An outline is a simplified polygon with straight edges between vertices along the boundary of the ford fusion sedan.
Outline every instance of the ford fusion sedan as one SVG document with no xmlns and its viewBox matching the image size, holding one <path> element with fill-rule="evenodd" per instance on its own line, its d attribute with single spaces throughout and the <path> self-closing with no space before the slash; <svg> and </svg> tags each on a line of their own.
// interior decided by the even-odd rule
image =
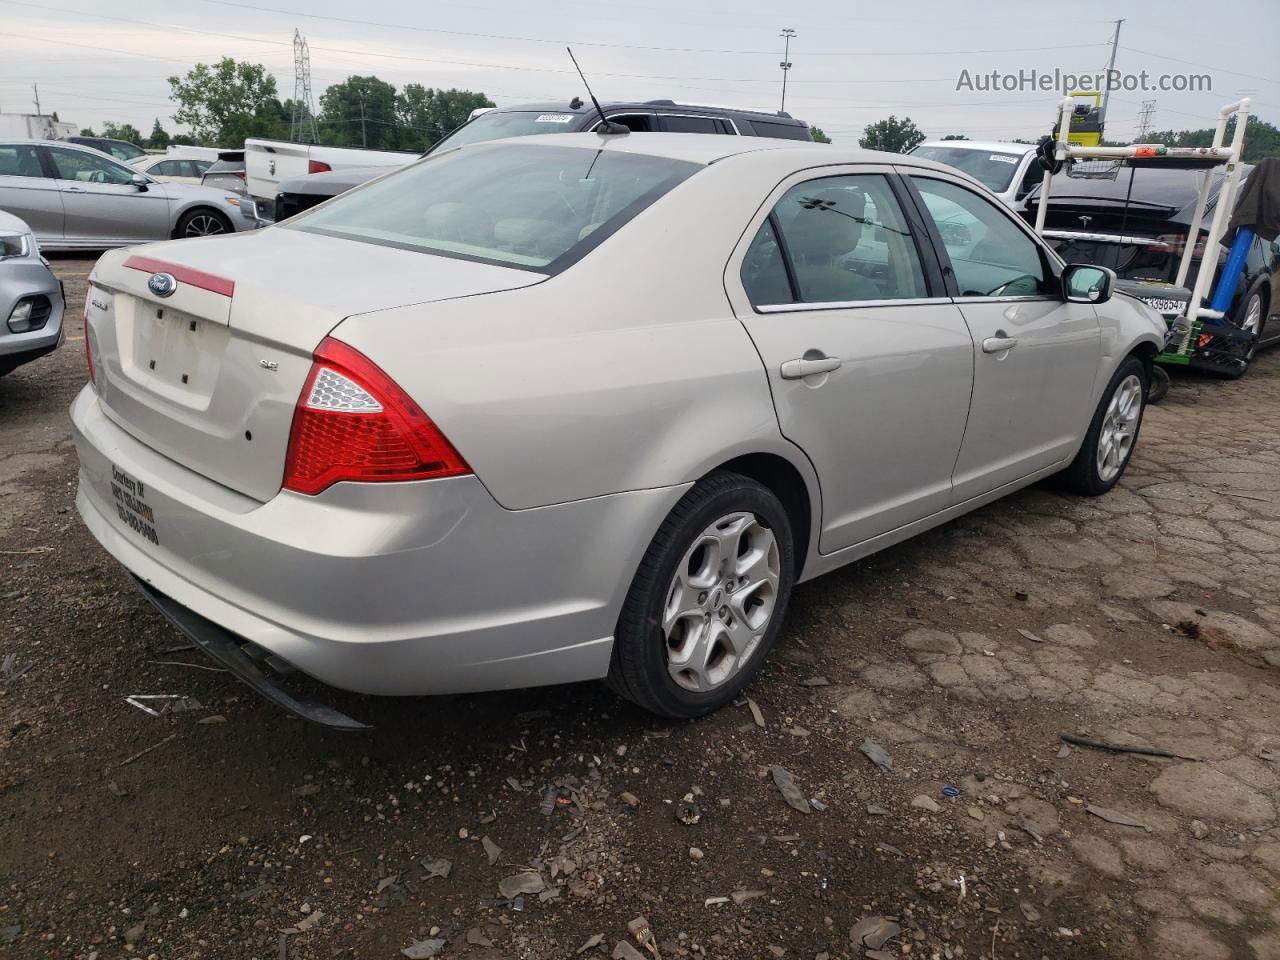
<svg viewBox="0 0 1280 960">
<path fill-rule="evenodd" d="M 63 319 L 64 301 L 62 286 L 41 256 L 37 241 L 27 223 L 0 210 L 0 376 L 53 351 L 64 341 Z"/>
<path fill-rule="evenodd" d="M 239 238 L 211 238 L 107 253 L 93 271 L 87 324 L 90 380 L 71 410 L 80 462 L 78 509 L 89 529 L 172 621 L 248 683 L 299 713 L 342 728 L 356 722 L 293 696 L 269 671 L 280 665 L 349 691 L 406 695 L 474 691 L 603 678 L 624 697 L 667 717 L 700 715 L 738 696 L 776 642 L 793 587 L 1055 473 L 1081 494 L 1105 494 L 1122 475 L 1138 437 L 1151 358 L 1164 344 L 1165 325 L 1144 303 L 1111 294 L 1109 270 L 1067 265 L 975 179 L 919 158 L 755 138 L 581 133 L 474 144 L 424 159 L 282 224 Z"/>
<path fill-rule="evenodd" d="M 253 228 L 253 223 L 242 215 L 239 197 L 226 191 L 179 183 L 164 183 L 143 172 L 91 148 L 69 143 L 44 141 L 0 141 L 0 208 L 27 221 L 44 250 L 104 249 L 143 242 L 229 233 Z"/>
</svg>

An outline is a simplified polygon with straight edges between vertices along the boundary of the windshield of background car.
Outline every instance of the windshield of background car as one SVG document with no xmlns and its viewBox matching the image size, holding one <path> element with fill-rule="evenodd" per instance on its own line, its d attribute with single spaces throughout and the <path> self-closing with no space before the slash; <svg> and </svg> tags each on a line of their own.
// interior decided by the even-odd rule
<svg viewBox="0 0 1280 960">
<path fill-rule="evenodd" d="M 434 145 L 431 152 L 438 152 L 444 149 L 498 139 L 550 133 L 571 132 L 579 116 L 571 112 L 558 113 L 554 111 L 520 111 L 502 112 L 494 111 L 483 114 L 461 127 Z"/>
<path fill-rule="evenodd" d="M 995 193 L 1004 192 L 1010 185 L 1023 155 L 1023 152 L 1014 153 L 958 147 L 921 146 L 912 151 L 912 155 L 942 163 L 962 171 L 977 179 Z"/>
<path fill-rule="evenodd" d="M 451 151 L 422 161 L 343 196 L 282 227 L 440 255 L 550 273 L 557 272 L 583 256 L 638 213 L 701 168 L 699 164 L 662 157 L 591 148 L 496 144 Z"/>
</svg>

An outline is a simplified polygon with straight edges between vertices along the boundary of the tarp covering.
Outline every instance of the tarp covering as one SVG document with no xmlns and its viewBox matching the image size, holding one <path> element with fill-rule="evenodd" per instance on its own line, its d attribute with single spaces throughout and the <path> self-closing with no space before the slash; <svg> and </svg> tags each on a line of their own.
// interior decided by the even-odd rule
<svg viewBox="0 0 1280 960">
<path fill-rule="evenodd" d="M 1260 161 L 1253 170 L 1239 196 L 1227 228 L 1221 240 L 1222 245 L 1231 247 L 1237 227 L 1251 227 L 1258 236 L 1268 241 L 1280 236 L 1280 158 L 1270 157 Z"/>
</svg>

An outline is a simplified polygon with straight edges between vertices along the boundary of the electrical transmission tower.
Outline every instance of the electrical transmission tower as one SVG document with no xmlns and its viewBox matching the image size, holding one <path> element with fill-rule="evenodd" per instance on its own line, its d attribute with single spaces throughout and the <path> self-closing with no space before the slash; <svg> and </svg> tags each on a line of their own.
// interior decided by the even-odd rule
<svg viewBox="0 0 1280 960">
<path fill-rule="evenodd" d="M 1139 122 L 1138 141 L 1141 142 L 1151 132 L 1152 126 L 1152 117 L 1154 113 L 1156 101 L 1152 99 L 1142 101 L 1142 107 L 1139 117 Z"/>
<path fill-rule="evenodd" d="M 318 142 L 318 137 L 312 99 L 309 47 L 305 39 L 296 28 L 293 40 L 295 66 L 295 84 L 293 97 L 290 139 L 296 143 L 306 139 L 313 143 Z"/>
</svg>

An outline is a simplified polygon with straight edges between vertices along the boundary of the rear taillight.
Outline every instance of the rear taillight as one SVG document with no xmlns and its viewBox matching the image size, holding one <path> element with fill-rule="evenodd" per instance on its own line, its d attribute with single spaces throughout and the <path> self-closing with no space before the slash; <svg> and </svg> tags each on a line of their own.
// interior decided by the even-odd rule
<svg viewBox="0 0 1280 960">
<path fill-rule="evenodd" d="M 313 160 L 309 160 L 308 167 L 308 174 L 313 174 L 326 172 L 330 172 L 332 168 L 329 164 L 321 161 Z"/>
<path fill-rule="evenodd" d="M 382 482 L 430 479 L 471 473 L 469 466 L 417 404 L 377 366 L 355 349 L 336 339 L 326 338 L 315 352 L 313 364 L 299 398 L 291 428 L 283 488 L 313 496 L 339 481 Z"/>
</svg>

